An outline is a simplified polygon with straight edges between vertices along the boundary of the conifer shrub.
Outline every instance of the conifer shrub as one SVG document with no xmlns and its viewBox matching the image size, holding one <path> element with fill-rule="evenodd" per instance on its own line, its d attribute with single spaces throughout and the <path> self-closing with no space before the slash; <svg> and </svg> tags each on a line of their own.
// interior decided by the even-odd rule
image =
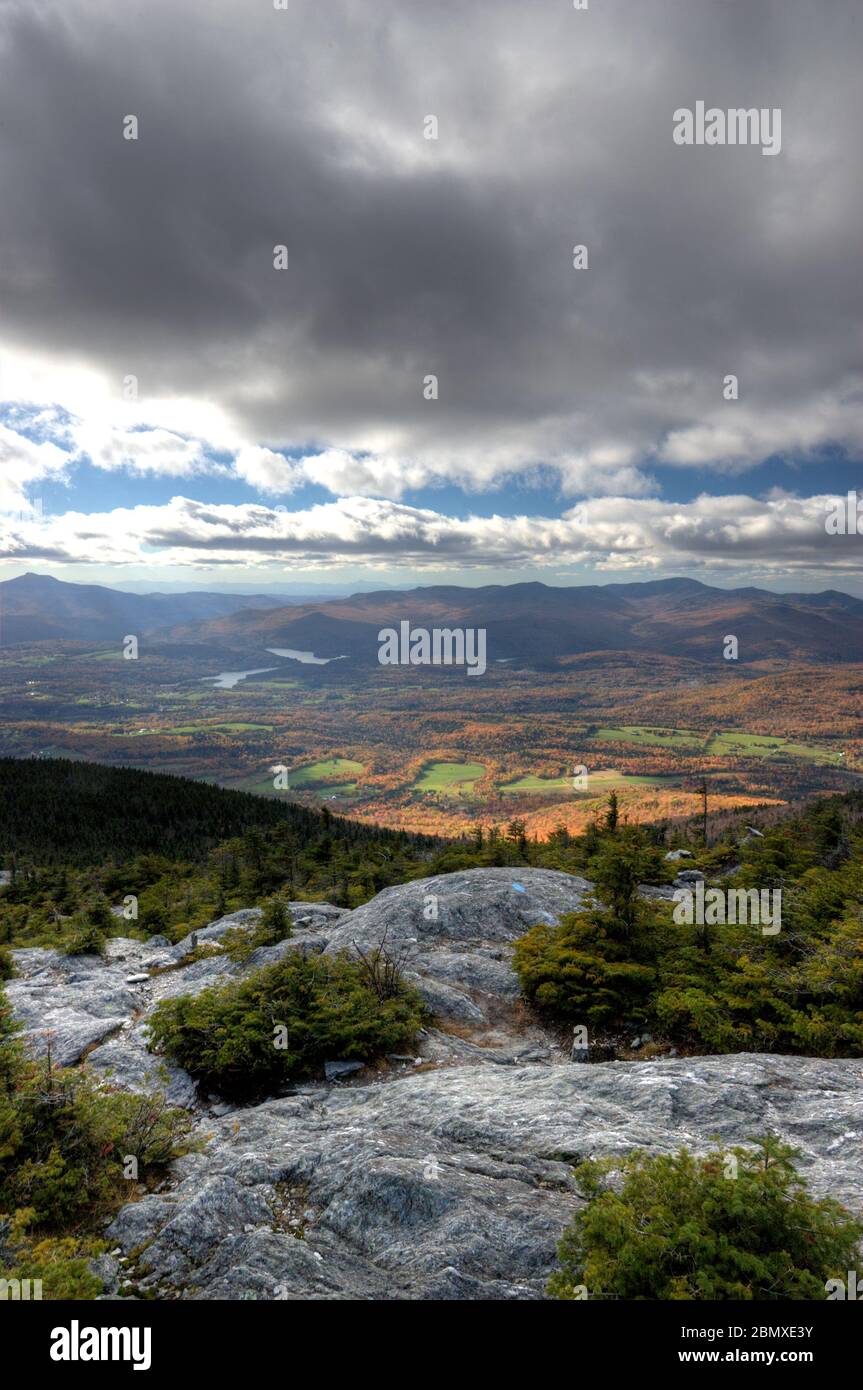
<svg viewBox="0 0 863 1390">
<path fill-rule="evenodd" d="M 651 1000 L 656 988 L 658 961 L 668 942 L 667 924 L 656 907 L 641 900 L 638 890 L 655 865 L 656 851 L 636 829 L 627 828 L 608 838 L 590 862 L 589 871 L 594 880 L 599 901 L 584 911 L 565 915 L 558 926 L 538 924 L 516 943 L 513 962 L 525 996 L 539 1007 L 562 1018 L 604 1029 L 640 1024 L 650 1017 Z"/>
<path fill-rule="evenodd" d="M 65 945 L 65 954 L 70 955 L 103 955 L 105 951 L 105 941 L 116 925 L 105 898 L 99 898 L 90 906 L 74 916 Z"/>
<path fill-rule="evenodd" d="M 130 1156 L 135 1159 L 142 1182 L 163 1172 L 172 1158 L 182 1152 L 191 1126 L 187 1112 L 170 1108 L 160 1094 L 145 1096 L 106 1089 L 81 1070 L 72 1071 L 53 1067 L 48 1061 L 32 1062 L 24 1057 L 10 1067 L 8 1056 L 5 1064 L 12 1086 L 0 1093 L 0 1214 L 25 1209 L 31 1213 L 31 1224 L 40 1231 L 57 1232 L 84 1217 L 109 1213 L 132 1193 L 124 1168 Z"/>
<path fill-rule="evenodd" d="M 261 916 L 252 928 L 240 927 L 230 929 L 222 938 L 222 946 L 234 960 L 244 961 L 258 948 L 273 946 L 291 938 L 293 934 L 293 925 L 291 915 L 284 901 L 276 896 L 267 900 L 264 904 Z"/>
<path fill-rule="evenodd" d="M 293 933 L 293 924 L 290 912 L 285 902 L 280 897 L 272 897 L 264 903 L 258 929 L 261 945 L 272 945 L 291 937 Z"/>
<path fill-rule="evenodd" d="M 549 1280 L 548 1292 L 554 1298 L 571 1301 L 612 1297 L 629 1300 L 824 1300 L 826 1282 L 856 1266 L 863 1227 L 835 1199 L 813 1199 L 795 1168 L 796 1151 L 770 1135 L 752 1141 L 754 1147 L 737 1146 L 698 1157 L 683 1149 L 674 1154 L 650 1156 L 638 1150 L 625 1158 L 586 1162 L 575 1169 L 586 1203 L 566 1230 L 558 1248 L 560 1268 Z"/>
<path fill-rule="evenodd" d="M 741 851 L 741 865 L 722 885 L 733 889 L 782 888 L 782 924 L 778 934 L 765 934 L 751 922 L 675 922 L 670 903 L 644 901 L 638 885 L 657 881 L 652 847 L 640 840 L 640 832 L 628 826 L 603 836 L 585 871 L 594 881 L 599 902 L 554 924 L 537 925 L 516 943 L 513 962 L 527 1000 L 560 1021 L 587 1025 L 596 1044 L 623 1030 L 648 1028 L 663 1040 L 704 1054 L 743 1051 L 791 1053 L 832 1057 L 863 1055 L 863 933 L 860 926 L 863 897 L 863 836 L 853 823 L 847 825 L 821 806 L 797 821 L 784 822 Z"/>
<path fill-rule="evenodd" d="M 129 1158 L 136 1160 L 137 1182 L 146 1187 L 162 1177 L 172 1159 L 194 1147 L 190 1137 L 192 1122 L 187 1112 L 169 1107 L 163 1094 L 140 1095 L 116 1091 L 90 1078 L 85 1069 L 67 1070 L 54 1066 L 50 1058 L 34 1059 L 25 1053 L 6 997 L 0 990 L 0 1255 L 5 1277 L 42 1278 L 44 1298 L 92 1298 L 101 1286 L 88 1270 L 87 1261 L 101 1249 L 97 1234 L 110 1216 L 135 1194 L 136 1182 L 129 1179 Z"/>
<path fill-rule="evenodd" d="M 361 962 L 344 954 L 334 958 L 291 951 L 284 959 L 240 981 L 210 987 L 193 996 L 185 995 L 161 1001 L 151 1016 L 149 1026 L 151 1045 L 209 1086 L 228 1094 L 257 1095 L 291 1078 L 315 1071 L 326 1061 L 347 1058 L 368 1061 L 409 1044 L 424 1020 L 426 1010 L 417 991 L 402 980 L 386 1000 L 378 997 Z"/>
<path fill-rule="evenodd" d="M 650 1017 L 651 998 L 656 985 L 656 946 L 648 931 L 623 940 L 617 932 L 613 915 L 601 910 L 566 915 L 557 927 L 539 923 L 516 943 L 513 961 L 525 997 L 540 1009 L 564 1020 L 584 1023 L 597 1032 L 628 1026 L 639 1026 Z"/>
<path fill-rule="evenodd" d="M 138 922 L 139 929 L 148 936 L 165 935 L 169 932 L 170 924 L 168 914 L 164 907 L 156 904 L 146 906 L 140 915 Z"/>
<path fill-rule="evenodd" d="M 33 1213 L 24 1211 L 16 1213 L 14 1221 L 4 1223 L 0 1235 L 0 1267 L 3 1277 L 9 1282 L 39 1281 L 43 1300 L 71 1300 L 78 1301 L 94 1299 L 103 1292 L 103 1281 L 90 1269 L 90 1261 L 106 1249 L 106 1243 L 94 1237 L 77 1234 L 58 1238 L 31 1236 L 26 1230 Z"/>
</svg>

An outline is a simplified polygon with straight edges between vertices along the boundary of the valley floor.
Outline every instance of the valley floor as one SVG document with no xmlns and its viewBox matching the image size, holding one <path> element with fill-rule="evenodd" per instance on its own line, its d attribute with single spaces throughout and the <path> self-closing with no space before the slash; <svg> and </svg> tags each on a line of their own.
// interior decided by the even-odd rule
<svg viewBox="0 0 863 1390">
<path fill-rule="evenodd" d="M 577 834 L 590 822 L 612 786 L 619 791 L 630 820 L 683 822 L 697 814 L 705 784 L 713 810 L 787 804 L 811 793 L 845 790 L 863 773 L 863 667 L 762 662 L 729 673 L 689 659 L 605 653 L 572 658 L 562 669 L 539 672 L 507 666 L 490 669 L 482 682 L 411 668 L 353 674 L 347 665 L 275 667 L 250 657 L 245 679 L 216 683 L 213 652 L 162 648 L 125 663 L 113 647 L 62 643 L 0 652 L 1 755 L 62 756 L 171 772 L 273 797 L 281 796 L 398 829 L 448 835 L 523 818 L 531 835 L 547 836 L 558 824 Z"/>
</svg>

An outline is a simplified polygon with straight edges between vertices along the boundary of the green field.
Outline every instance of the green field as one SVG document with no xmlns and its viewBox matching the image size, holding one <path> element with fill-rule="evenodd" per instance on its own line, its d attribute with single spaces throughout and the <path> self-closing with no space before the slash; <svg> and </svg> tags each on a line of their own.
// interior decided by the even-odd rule
<svg viewBox="0 0 863 1390">
<path fill-rule="evenodd" d="M 792 741 L 782 737 L 736 731 L 722 732 L 711 737 L 705 746 L 707 735 L 694 730 L 640 726 L 622 726 L 597 729 L 593 736 L 596 740 L 698 751 L 710 756 L 749 757 L 771 757 L 776 755 L 837 764 L 844 762 L 839 752 Z"/>
<path fill-rule="evenodd" d="M 473 789 L 474 784 L 484 776 L 486 770 L 483 764 L 472 763 L 438 762 L 428 765 L 414 785 L 412 790 L 422 792 L 435 792 L 455 796 L 469 794 Z"/>
<path fill-rule="evenodd" d="M 572 777 L 545 778 L 532 774 L 521 777 L 517 780 L 499 787 L 500 792 L 508 794 L 521 794 L 525 795 L 555 793 L 565 794 L 573 791 L 572 782 Z"/>
<path fill-rule="evenodd" d="M 675 786 L 675 779 L 668 777 L 630 775 L 611 768 L 589 772 L 587 788 L 580 791 L 573 787 L 573 777 L 545 778 L 533 775 L 527 775 L 511 783 L 500 785 L 500 793 L 517 795 L 560 794 L 573 796 L 580 795 L 594 795 L 599 791 L 615 787 L 638 786 Z"/>
<path fill-rule="evenodd" d="M 785 738 L 759 734 L 748 734 L 735 731 L 718 734 L 710 740 L 705 752 L 712 756 L 731 755 L 753 757 L 769 757 L 778 755 L 806 759 L 812 761 L 840 764 L 843 760 L 839 752 L 804 744 L 796 743 Z"/>
<path fill-rule="evenodd" d="M 333 777 L 345 777 L 349 779 L 365 770 L 363 763 L 348 759 L 336 757 L 309 765 L 290 772 L 290 782 L 292 787 L 310 787 L 315 784 L 327 783 Z M 348 786 L 353 789 L 357 783 L 349 781 L 338 786 L 339 791 Z M 327 786 L 326 790 L 333 791 L 338 790 L 335 786 Z"/>
<path fill-rule="evenodd" d="M 201 722 L 193 724 L 168 728 L 162 732 L 173 734 L 189 734 L 208 731 L 231 733 L 241 733 L 253 731 L 271 732 L 274 726 L 265 724 L 237 722 L 224 722 L 213 724 Z"/>
<path fill-rule="evenodd" d="M 357 789 L 357 782 L 349 779 L 342 782 L 321 782 L 321 776 L 331 776 L 335 773 L 361 772 L 364 765 L 343 759 L 334 759 L 308 767 L 289 771 L 289 785 L 284 791 L 274 787 L 274 773 L 263 777 L 257 775 L 236 780 L 228 779 L 219 784 L 259 795 L 280 796 L 290 801 L 294 792 L 303 791 L 314 793 L 320 798 L 351 796 Z M 328 769 L 326 775 L 320 772 L 321 767 Z"/>
<path fill-rule="evenodd" d="M 615 728 L 598 728 L 593 737 L 600 740 L 663 747 L 701 749 L 706 735 L 692 730 L 660 728 L 645 726 L 623 726 Z"/>
</svg>

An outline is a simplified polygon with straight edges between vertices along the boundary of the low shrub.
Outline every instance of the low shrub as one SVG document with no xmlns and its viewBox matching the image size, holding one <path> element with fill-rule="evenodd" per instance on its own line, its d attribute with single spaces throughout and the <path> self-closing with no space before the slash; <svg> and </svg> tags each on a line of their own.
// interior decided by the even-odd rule
<svg viewBox="0 0 863 1390">
<path fill-rule="evenodd" d="M 327 1060 L 349 1058 L 368 1061 L 411 1042 L 426 1013 L 418 992 L 401 981 L 391 997 L 381 1000 L 369 982 L 363 964 L 349 957 L 308 956 L 293 950 L 284 959 L 238 982 L 211 987 L 197 994 L 164 1000 L 153 1012 L 149 1025 L 151 1044 L 196 1077 L 220 1091 L 244 1094 L 260 1093 L 292 1077 L 314 1071 Z"/>
<path fill-rule="evenodd" d="M 148 1187 L 161 1178 L 171 1160 L 190 1149 L 191 1118 L 186 1111 L 170 1108 L 162 1094 L 140 1095 L 113 1090 L 91 1078 L 84 1069 L 66 1070 L 54 1066 L 49 1059 L 34 1060 L 25 1053 L 6 998 L 0 991 L 0 1251 L 3 1277 L 43 1278 L 44 1297 L 92 1297 L 99 1286 L 87 1270 L 87 1260 L 101 1248 L 93 1233 L 143 1185 Z"/>
<path fill-rule="evenodd" d="M 262 915 L 252 928 L 240 927 L 229 929 L 222 938 L 222 946 L 233 959 L 241 962 L 247 959 L 256 949 L 272 946 L 290 938 L 293 934 L 293 925 L 290 913 L 284 902 L 278 898 L 271 898 L 264 904 Z"/>
<path fill-rule="evenodd" d="M 9 1284 L 17 1280 L 23 1287 L 28 1280 L 32 1291 L 35 1280 L 40 1286 L 39 1296 L 44 1300 L 71 1300 L 78 1301 L 94 1299 L 103 1292 L 103 1282 L 90 1268 L 91 1260 L 106 1250 L 106 1243 L 92 1236 L 38 1237 L 30 1236 L 27 1229 L 34 1216 L 30 1210 L 19 1210 L 12 1220 L 0 1218 L 0 1271 Z"/>
<path fill-rule="evenodd" d="M 566 1231 L 559 1245 L 560 1270 L 552 1276 L 547 1292 L 557 1300 L 612 1297 L 629 1300 L 824 1300 L 826 1282 L 855 1266 L 863 1226 L 833 1199 L 813 1199 L 795 1170 L 796 1151 L 770 1135 L 754 1141 L 754 1148 L 738 1146 L 698 1158 L 684 1149 L 675 1154 L 651 1156 L 637 1150 L 626 1158 L 584 1163 L 575 1170 L 587 1202 Z M 605 1179 L 614 1171 L 619 1175 L 612 1186 Z"/>
<path fill-rule="evenodd" d="M 76 914 L 73 918 L 65 944 L 66 955 L 104 954 L 106 940 L 115 926 L 114 920 L 107 903 L 104 899 L 98 899 L 90 907 Z"/>
</svg>

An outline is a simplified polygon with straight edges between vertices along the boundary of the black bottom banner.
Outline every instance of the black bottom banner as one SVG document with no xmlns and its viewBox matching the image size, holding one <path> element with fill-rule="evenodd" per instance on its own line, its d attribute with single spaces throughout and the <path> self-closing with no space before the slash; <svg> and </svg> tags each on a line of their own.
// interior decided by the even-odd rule
<svg viewBox="0 0 863 1390">
<path fill-rule="evenodd" d="M 807 1368 L 821 1376 L 837 1371 L 856 1355 L 860 1332 L 859 1318 L 838 1300 L 819 1302 L 748 1303 L 620 1302 L 611 1300 L 507 1303 L 467 1302 L 298 1303 L 288 1308 L 284 1302 L 140 1302 L 123 1300 L 82 1303 L 7 1301 L 0 1305 L 6 1355 L 16 1346 L 27 1348 L 28 1369 L 46 1375 L 50 1383 L 99 1378 L 104 1371 L 162 1376 L 179 1372 L 208 1376 L 246 1368 L 249 1375 L 268 1374 L 264 1367 L 302 1354 L 325 1357 L 330 1374 L 343 1354 L 355 1374 L 361 1347 L 379 1336 L 427 1330 L 426 1367 L 440 1355 L 437 1374 L 445 1374 L 454 1352 L 450 1334 L 460 1337 L 460 1362 L 472 1354 L 484 1369 L 530 1347 L 535 1357 L 568 1344 L 577 1367 L 598 1358 L 594 1371 L 649 1370 L 660 1375 L 698 1373 L 701 1367 L 757 1367 L 766 1373 L 787 1367 Z"/>
</svg>

